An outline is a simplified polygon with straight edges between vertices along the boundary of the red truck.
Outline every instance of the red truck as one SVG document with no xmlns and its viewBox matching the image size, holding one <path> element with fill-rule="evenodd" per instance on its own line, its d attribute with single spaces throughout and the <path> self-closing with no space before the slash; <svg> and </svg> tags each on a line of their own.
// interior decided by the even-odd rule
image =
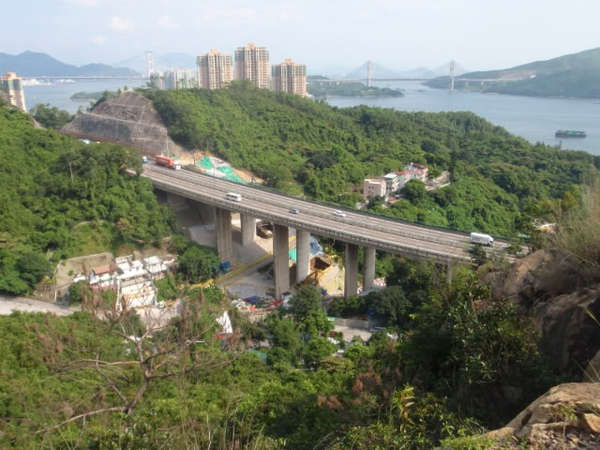
<svg viewBox="0 0 600 450">
<path fill-rule="evenodd" d="M 161 155 L 157 155 L 155 159 L 156 164 L 162 166 L 171 168 L 177 170 L 181 168 L 180 164 L 175 160 L 172 158 L 165 156 Z"/>
</svg>

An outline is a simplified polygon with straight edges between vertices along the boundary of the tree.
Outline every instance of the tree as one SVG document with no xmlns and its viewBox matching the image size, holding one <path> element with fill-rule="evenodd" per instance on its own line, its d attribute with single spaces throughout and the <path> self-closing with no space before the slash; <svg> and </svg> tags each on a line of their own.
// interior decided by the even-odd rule
<svg viewBox="0 0 600 450">
<path fill-rule="evenodd" d="M 403 288 L 399 286 L 391 286 L 379 292 L 372 293 L 370 299 L 373 309 L 377 316 L 384 319 L 387 324 L 397 326 L 404 329 L 412 319 L 411 316 L 419 309 L 420 302 L 413 301 L 405 295 Z"/>
<path fill-rule="evenodd" d="M 173 274 L 170 273 L 164 278 L 160 280 L 155 283 L 157 288 L 157 298 L 159 301 L 170 300 L 174 299 L 178 296 L 178 291 Z"/>
<path fill-rule="evenodd" d="M 197 245 L 192 245 L 180 256 L 178 269 L 185 277 L 189 282 L 201 282 L 213 277 L 217 272 L 219 264 L 219 259 L 215 251 L 212 249 L 205 248 Z"/>
<path fill-rule="evenodd" d="M 39 104 L 32 108 L 30 112 L 34 119 L 44 127 L 56 130 L 60 130 L 65 125 L 73 119 L 73 116 L 66 111 L 53 107 L 48 104 Z"/>
<path fill-rule="evenodd" d="M 31 289 L 32 288 L 47 275 L 50 274 L 51 266 L 44 256 L 35 252 L 26 252 L 16 261 L 16 267 L 20 274 L 20 278 L 26 281 Z"/>
<path fill-rule="evenodd" d="M 70 285 L 68 290 L 68 294 L 70 303 L 74 303 L 81 304 L 84 297 L 84 292 L 87 286 L 84 281 L 80 281 Z"/>
<path fill-rule="evenodd" d="M 315 286 L 309 285 L 304 285 L 299 289 L 297 294 L 293 296 L 289 303 L 289 312 L 297 322 L 303 322 L 311 312 L 323 312 L 322 303 L 322 297 L 320 291 Z"/>
<path fill-rule="evenodd" d="M 412 203 L 416 205 L 420 204 L 425 200 L 427 193 L 424 183 L 421 181 L 416 179 L 412 179 L 407 182 L 404 187 L 402 191 L 405 197 Z"/>
<path fill-rule="evenodd" d="M 318 367 L 321 361 L 326 357 L 337 351 L 337 346 L 325 338 L 320 336 L 314 336 L 306 343 L 303 352 L 303 356 L 304 362 L 307 367 L 314 368 Z"/>
</svg>

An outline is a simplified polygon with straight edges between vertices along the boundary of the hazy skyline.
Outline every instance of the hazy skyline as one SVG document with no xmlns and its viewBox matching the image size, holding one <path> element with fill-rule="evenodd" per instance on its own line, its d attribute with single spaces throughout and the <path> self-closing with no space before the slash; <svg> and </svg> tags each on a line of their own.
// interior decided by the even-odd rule
<svg viewBox="0 0 600 450">
<path fill-rule="evenodd" d="M 269 47 L 272 64 L 289 57 L 308 66 L 310 73 L 343 71 L 351 69 L 370 59 L 392 69 L 409 69 L 422 66 L 435 67 L 454 59 L 470 70 L 501 68 L 580 51 L 600 46 L 600 38 L 597 31 L 597 18 L 600 14 L 600 2 L 573 0 L 566 3 L 562 0 L 505 0 L 501 2 L 482 0 L 374 0 L 366 1 L 344 0 L 316 1 L 256 0 L 252 2 L 236 0 L 195 2 L 179 0 L 27 0 L 7 2 L 3 7 L 3 16 L 16 19 L 4 22 L 0 34 L 0 52 L 15 54 L 27 50 L 45 52 L 65 62 L 79 65 L 94 62 L 113 64 L 151 50 L 157 53 L 179 52 L 194 55 L 216 48 L 232 54 L 235 47 L 251 42 Z"/>
</svg>

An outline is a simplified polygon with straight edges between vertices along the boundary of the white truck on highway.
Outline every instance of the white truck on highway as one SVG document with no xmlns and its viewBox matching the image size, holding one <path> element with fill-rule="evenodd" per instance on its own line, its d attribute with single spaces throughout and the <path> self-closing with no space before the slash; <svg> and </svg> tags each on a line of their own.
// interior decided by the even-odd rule
<svg viewBox="0 0 600 450">
<path fill-rule="evenodd" d="M 471 240 L 471 242 L 475 244 L 479 244 L 489 246 L 493 246 L 494 241 L 493 237 L 487 234 L 473 232 L 470 234 Z"/>
</svg>

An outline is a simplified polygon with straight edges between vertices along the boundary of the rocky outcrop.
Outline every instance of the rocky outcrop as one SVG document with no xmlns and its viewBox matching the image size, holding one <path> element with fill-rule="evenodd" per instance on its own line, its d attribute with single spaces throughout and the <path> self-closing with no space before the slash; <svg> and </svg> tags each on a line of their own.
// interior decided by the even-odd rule
<svg viewBox="0 0 600 450">
<path fill-rule="evenodd" d="M 93 140 L 119 143 L 139 149 L 143 154 L 152 155 L 164 154 L 177 155 L 181 154 L 183 149 L 172 141 L 160 119 L 150 100 L 140 94 L 132 92 L 128 92 L 103 102 L 94 108 L 91 112 L 79 113 L 73 121 L 63 127 L 62 133 Z"/>
<path fill-rule="evenodd" d="M 548 274 L 553 274 L 559 261 L 547 252 L 539 251 L 515 262 L 508 273 L 490 273 L 486 278 L 492 286 L 492 292 L 495 298 L 505 298 L 513 302 L 521 312 L 532 317 L 541 338 L 540 346 L 551 358 L 552 363 L 562 371 L 570 369 L 577 373 L 581 373 L 600 350 L 600 322 L 595 321 L 600 319 L 600 283 L 564 294 L 564 280 Z"/>
<path fill-rule="evenodd" d="M 510 422 L 506 427 L 491 432 L 486 435 L 498 444 L 491 448 L 523 448 L 522 444 L 533 449 L 600 449 L 600 383 L 568 383 L 553 387 L 546 393 L 534 401 Z"/>
</svg>

